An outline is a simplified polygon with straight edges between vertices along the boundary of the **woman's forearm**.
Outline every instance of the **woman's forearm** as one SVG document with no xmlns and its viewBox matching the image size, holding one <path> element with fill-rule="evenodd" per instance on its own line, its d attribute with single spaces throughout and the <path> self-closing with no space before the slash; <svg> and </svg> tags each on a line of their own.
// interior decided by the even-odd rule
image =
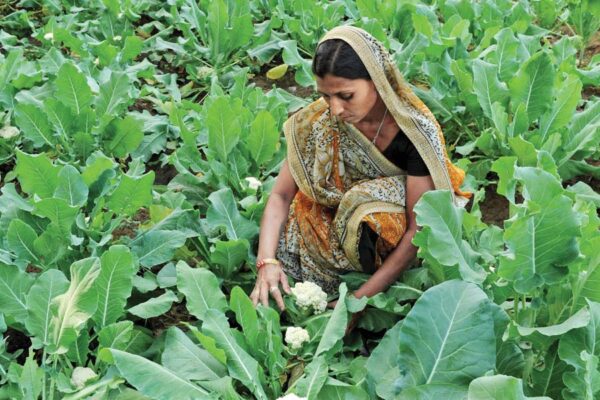
<svg viewBox="0 0 600 400">
<path fill-rule="evenodd" d="M 290 205 L 290 201 L 277 193 L 272 193 L 267 202 L 261 221 L 259 239 L 259 246 L 257 254 L 257 259 L 271 258 L 275 258 L 278 243 L 281 232 L 284 227 L 287 220 Z"/>
<path fill-rule="evenodd" d="M 382 265 L 359 289 L 354 292 L 355 297 L 359 298 L 363 296 L 370 297 L 385 290 L 396 281 L 402 272 L 408 268 L 412 260 L 416 257 L 417 251 L 417 247 L 412 244 L 412 240 L 417 229 L 409 229 L 403 236 L 398 245 L 386 259 Z"/>
</svg>

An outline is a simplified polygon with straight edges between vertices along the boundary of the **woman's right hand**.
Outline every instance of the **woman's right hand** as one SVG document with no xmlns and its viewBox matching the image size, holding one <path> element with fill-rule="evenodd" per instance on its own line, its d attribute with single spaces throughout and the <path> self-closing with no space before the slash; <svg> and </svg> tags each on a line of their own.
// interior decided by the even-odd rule
<svg viewBox="0 0 600 400">
<path fill-rule="evenodd" d="M 258 305 L 259 299 L 263 306 L 269 307 L 269 293 L 274 299 L 282 312 L 285 310 L 282 294 L 279 286 L 280 284 L 286 294 L 290 294 L 291 292 L 287 278 L 280 264 L 267 264 L 258 270 L 258 274 L 255 286 L 250 296 L 254 306 Z"/>
</svg>

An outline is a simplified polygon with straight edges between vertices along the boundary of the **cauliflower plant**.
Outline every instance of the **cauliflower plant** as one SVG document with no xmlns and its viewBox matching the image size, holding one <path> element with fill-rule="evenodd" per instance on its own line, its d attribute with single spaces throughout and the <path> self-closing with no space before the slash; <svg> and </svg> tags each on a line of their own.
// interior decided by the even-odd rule
<svg viewBox="0 0 600 400">
<path fill-rule="evenodd" d="M 300 397 L 293 393 L 291 393 L 277 399 L 278 400 L 307 400 L 307 398 L 305 397 Z"/>
<path fill-rule="evenodd" d="M 316 284 L 312 282 L 301 282 L 296 284 L 291 290 L 295 298 L 296 304 L 300 307 L 305 309 L 312 306 L 315 314 L 322 313 L 327 308 L 327 294 Z"/>
<path fill-rule="evenodd" d="M 285 334 L 285 340 L 287 344 L 289 344 L 292 349 L 297 349 L 301 348 L 302 344 L 309 341 L 310 339 L 308 332 L 304 329 L 299 327 L 288 327 Z"/>
<path fill-rule="evenodd" d="M 85 367 L 76 367 L 72 373 L 71 380 L 71 384 L 78 389 L 84 388 L 86 382 L 97 377 L 97 375 L 92 369 Z"/>
<path fill-rule="evenodd" d="M 249 188 L 253 190 L 258 190 L 262 185 L 262 183 L 257 178 L 253 177 L 247 177 L 243 179 L 245 179 L 247 183 Z"/>
</svg>

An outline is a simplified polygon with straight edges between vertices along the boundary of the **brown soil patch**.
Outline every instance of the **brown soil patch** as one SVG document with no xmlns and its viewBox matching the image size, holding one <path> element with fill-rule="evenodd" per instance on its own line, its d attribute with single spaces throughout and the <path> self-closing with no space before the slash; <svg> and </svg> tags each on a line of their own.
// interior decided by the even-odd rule
<svg viewBox="0 0 600 400">
<path fill-rule="evenodd" d="M 482 221 L 487 224 L 492 224 L 500 227 L 504 227 L 504 221 L 509 218 L 509 201 L 501 195 L 497 193 L 497 184 L 490 184 L 485 189 L 485 198 L 479 205 L 482 215 Z"/>
</svg>

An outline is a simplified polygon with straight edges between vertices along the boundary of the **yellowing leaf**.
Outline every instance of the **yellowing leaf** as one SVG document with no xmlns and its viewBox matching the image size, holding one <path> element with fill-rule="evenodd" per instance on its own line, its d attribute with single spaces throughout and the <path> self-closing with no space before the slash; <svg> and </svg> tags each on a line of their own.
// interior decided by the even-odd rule
<svg viewBox="0 0 600 400">
<path fill-rule="evenodd" d="M 281 65 L 271 68 L 266 74 L 267 78 L 271 80 L 277 80 L 282 78 L 286 73 L 288 69 L 288 65 L 286 64 L 281 64 Z"/>
</svg>

